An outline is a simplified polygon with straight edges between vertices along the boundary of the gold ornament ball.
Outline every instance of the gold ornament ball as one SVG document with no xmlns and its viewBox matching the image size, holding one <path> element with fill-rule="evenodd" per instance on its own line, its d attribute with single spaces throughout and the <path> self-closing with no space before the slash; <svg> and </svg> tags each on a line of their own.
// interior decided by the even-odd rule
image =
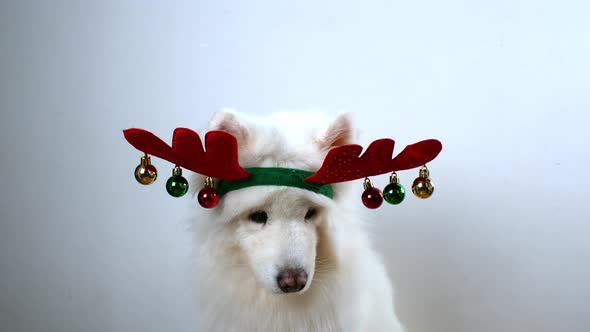
<svg viewBox="0 0 590 332">
<path fill-rule="evenodd" d="M 157 178 L 157 170 L 153 165 L 149 164 L 144 164 L 142 163 L 136 167 L 135 172 L 134 172 L 136 180 L 141 184 L 145 185 L 149 185 L 155 182 Z"/>
<path fill-rule="evenodd" d="M 412 191 L 416 197 L 423 199 L 429 198 L 433 193 L 434 189 L 434 183 L 428 178 L 423 177 L 419 177 L 414 180 L 412 187 Z"/>
</svg>

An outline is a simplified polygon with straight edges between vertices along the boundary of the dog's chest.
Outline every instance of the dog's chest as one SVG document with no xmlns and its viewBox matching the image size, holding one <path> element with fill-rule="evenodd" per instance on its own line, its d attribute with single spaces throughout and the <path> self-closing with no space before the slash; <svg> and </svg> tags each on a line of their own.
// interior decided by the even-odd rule
<svg viewBox="0 0 590 332">
<path fill-rule="evenodd" d="M 323 313 L 324 315 L 320 317 L 320 313 L 309 315 L 277 314 L 275 310 L 273 313 L 266 312 L 260 312 L 255 314 L 251 313 L 248 314 L 242 313 L 226 317 L 220 317 L 210 322 L 208 330 L 213 331 L 266 331 L 315 332 L 346 331 L 338 323 L 336 317 L 330 313 Z M 269 313 L 273 317 L 268 317 Z"/>
<path fill-rule="evenodd" d="M 251 302 L 247 305 L 234 302 L 222 304 L 210 305 L 206 312 L 211 313 L 205 317 L 208 331 L 271 331 L 312 332 L 349 331 L 347 327 L 342 325 L 336 314 L 334 303 L 328 303 L 319 299 L 310 302 L 300 301 L 277 301 L 260 299 Z"/>
</svg>

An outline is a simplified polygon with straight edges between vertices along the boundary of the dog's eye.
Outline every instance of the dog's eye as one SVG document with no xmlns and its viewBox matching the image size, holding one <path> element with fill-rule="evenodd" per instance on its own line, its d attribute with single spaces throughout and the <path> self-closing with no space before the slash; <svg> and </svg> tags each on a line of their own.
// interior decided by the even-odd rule
<svg viewBox="0 0 590 332">
<path fill-rule="evenodd" d="M 317 213 L 317 209 L 313 208 L 309 208 L 304 218 L 307 220 L 312 219 Z"/>
<path fill-rule="evenodd" d="M 248 218 L 252 221 L 257 223 L 261 223 L 263 224 L 267 222 L 268 218 L 268 216 L 266 212 L 264 211 L 256 211 L 252 213 L 251 213 Z"/>
</svg>

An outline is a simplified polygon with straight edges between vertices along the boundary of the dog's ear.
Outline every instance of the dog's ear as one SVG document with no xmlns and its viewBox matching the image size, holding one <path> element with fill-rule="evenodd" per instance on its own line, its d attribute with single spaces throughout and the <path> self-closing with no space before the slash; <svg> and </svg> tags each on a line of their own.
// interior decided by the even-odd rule
<svg viewBox="0 0 590 332">
<path fill-rule="evenodd" d="M 230 134 L 234 136 L 237 140 L 239 147 L 247 142 L 249 134 L 247 127 L 243 125 L 238 117 L 234 111 L 230 109 L 223 109 L 222 111 L 214 115 L 209 125 L 209 130 L 217 130 L 225 132 Z"/>
<path fill-rule="evenodd" d="M 318 146 L 323 150 L 327 150 L 333 147 L 338 146 L 349 144 L 353 143 L 355 133 L 354 131 L 350 113 L 344 113 L 337 116 L 335 120 L 331 123 L 325 132 L 318 137 L 317 142 Z"/>
</svg>

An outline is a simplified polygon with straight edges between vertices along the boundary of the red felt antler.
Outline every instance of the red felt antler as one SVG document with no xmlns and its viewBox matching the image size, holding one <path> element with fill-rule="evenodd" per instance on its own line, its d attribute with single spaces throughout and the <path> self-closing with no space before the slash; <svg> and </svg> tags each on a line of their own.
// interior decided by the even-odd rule
<svg viewBox="0 0 590 332">
<path fill-rule="evenodd" d="M 231 181 L 247 178 L 251 175 L 238 164 L 237 141 L 233 135 L 219 131 L 210 131 L 205 136 L 205 150 L 198 134 L 188 128 L 178 128 L 174 130 L 172 147 L 170 146 L 152 133 L 142 129 L 132 128 L 123 131 L 126 140 L 137 149 L 143 152 L 169 161 L 179 166 L 203 175 L 220 179 Z"/>
<path fill-rule="evenodd" d="M 306 182 L 320 184 L 328 184 L 349 181 L 366 177 L 373 176 L 400 170 L 405 170 L 421 166 L 432 160 L 439 154 L 442 149 L 442 145 L 440 141 L 433 139 L 424 140 L 408 146 L 392 160 L 392 156 L 395 142 L 390 139 L 381 139 L 371 143 L 361 157 L 362 147 L 358 145 L 346 145 L 334 148 L 330 150 L 319 170 L 311 176 L 305 179 Z"/>
</svg>

